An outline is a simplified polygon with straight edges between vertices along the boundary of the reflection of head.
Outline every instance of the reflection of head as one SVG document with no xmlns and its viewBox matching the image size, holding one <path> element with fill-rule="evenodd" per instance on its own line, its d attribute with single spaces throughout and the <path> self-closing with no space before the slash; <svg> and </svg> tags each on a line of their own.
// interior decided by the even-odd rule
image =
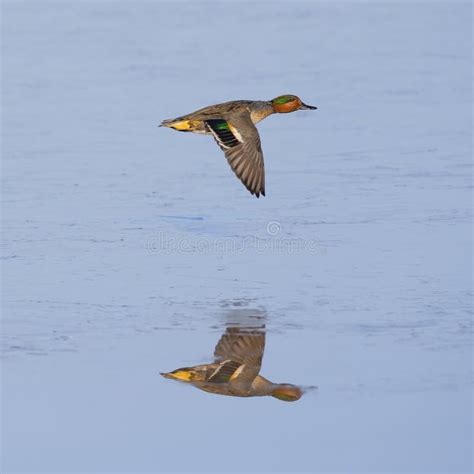
<svg viewBox="0 0 474 474">
<path fill-rule="evenodd" d="M 271 394 L 274 397 L 280 400 L 290 402 L 299 400 L 303 394 L 303 392 L 301 388 L 297 386 L 290 384 L 278 384 Z"/>
</svg>

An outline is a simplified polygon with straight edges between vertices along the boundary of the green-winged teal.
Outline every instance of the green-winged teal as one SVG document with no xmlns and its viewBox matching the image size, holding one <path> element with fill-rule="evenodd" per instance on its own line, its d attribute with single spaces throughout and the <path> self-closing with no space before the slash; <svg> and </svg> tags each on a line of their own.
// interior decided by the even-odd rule
<svg viewBox="0 0 474 474">
<path fill-rule="evenodd" d="M 211 134 L 224 152 L 228 162 L 234 172 L 251 194 L 256 196 L 265 195 L 264 163 L 259 134 L 255 124 L 274 113 L 287 113 L 299 110 L 312 110 L 318 107 L 304 104 L 296 95 L 282 95 L 270 101 L 261 101 L 241 100 L 212 105 L 183 116 L 173 119 L 164 120 L 160 126 L 168 127 L 180 131 L 207 134 Z"/>
<path fill-rule="evenodd" d="M 168 373 L 160 373 L 164 377 L 188 383 L 204 391 L 224 395 L 240 397 L 271 396 L 284 401 L 296 401 L 304 394 L 300 387 L 290 384 L 274 384 L 259 374 L 261 367 L 265 344 L 265 335 L 264 328 L 254 328 L 228 327 L 220 339 L 215 348 L 213 363 L 189 367 L 180 368 Z"/>
</svg>

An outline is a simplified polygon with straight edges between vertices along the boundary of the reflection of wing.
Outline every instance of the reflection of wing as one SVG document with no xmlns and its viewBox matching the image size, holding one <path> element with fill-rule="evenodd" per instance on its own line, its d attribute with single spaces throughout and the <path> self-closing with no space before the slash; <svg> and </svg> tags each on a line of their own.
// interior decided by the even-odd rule
<svg viewBox="0 0 474 474">
<path fill-rule="evenodd" d="M 260 371 L 265 344 L 265 334 L 263 329 L 251 328 L 229 327 L 223 335 L 216 346 L 214 354 L 215 360 L 219 365 L 211 376 L 208 382 L 224 382 L 235 381 L 240 383 L 251 384 Z"/>
</svg>

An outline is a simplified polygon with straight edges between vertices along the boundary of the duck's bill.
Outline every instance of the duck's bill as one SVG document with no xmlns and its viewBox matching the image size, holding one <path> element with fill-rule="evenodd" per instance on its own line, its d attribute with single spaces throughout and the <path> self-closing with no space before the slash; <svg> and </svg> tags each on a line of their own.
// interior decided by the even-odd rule
<svg viewBox="0 0 474 474">
<path fill-rule="evenodd" d="M 302 103 L 300 107 L 300 110 L 314 110 L 318 108 L 315 106 L 313 106 Z"/>
</svg>

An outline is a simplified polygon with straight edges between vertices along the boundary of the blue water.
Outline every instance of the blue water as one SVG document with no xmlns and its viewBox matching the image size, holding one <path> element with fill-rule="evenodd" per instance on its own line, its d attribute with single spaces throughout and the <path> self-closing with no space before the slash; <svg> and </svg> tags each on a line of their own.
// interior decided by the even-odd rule
<svg viewBox="0 0 474 474">
<path fill-rule="evenodd" d="M 2 472 L 306 471 L 311 472 L 468 472 L 472 470 L 472 17 L 470 3 L 244 2 L 9 2 L 2 4 L 2 420 Z M 210 361 L 230 310 L 265 313 L 267 333 L 262 375 L 272 380 L 316 387 L 293 404 L 269 398 L 241 399 L 212 395 L 160 377 L 159 372 Z M 181 115 L 209 104 L 236 99 L 266 99 L 292 92 L 319 110 L 270 117 L 259 125 L 266 166 L 266 197 L 256 200 L 237 181 L 212 138 L 157 128 L 162 119 Z"/>
</svg>

